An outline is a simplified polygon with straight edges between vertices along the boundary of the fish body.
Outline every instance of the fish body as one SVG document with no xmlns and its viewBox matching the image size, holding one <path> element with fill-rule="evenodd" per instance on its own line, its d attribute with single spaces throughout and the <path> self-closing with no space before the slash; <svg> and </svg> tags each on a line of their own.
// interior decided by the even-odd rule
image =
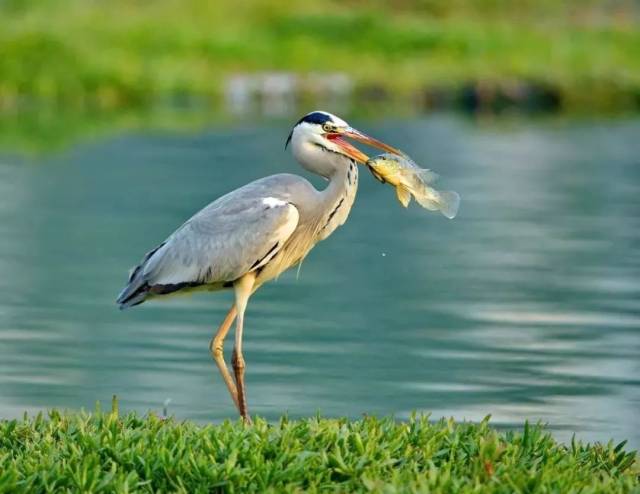
<svg viewBox="0 0 640 494">
<path fill-rule="evenodd" d="M 439 191 L 430 186 L 439 176 L 430 170 L 422 168 L 407 156 L 400 156 L 392 154 L 381 154 L 368 160 L 367 166 L 373 175 L 383 183 L 388 183 L 396 188 L 397 199 L 406 208 L 410 202 L 412 197 L 424 208 L 434 211 L 439 211 L 446 217 L 451 219 L 455 217 L 459 208 L 460 198 L 456 192 L 450 191 Z"/>
</svg>

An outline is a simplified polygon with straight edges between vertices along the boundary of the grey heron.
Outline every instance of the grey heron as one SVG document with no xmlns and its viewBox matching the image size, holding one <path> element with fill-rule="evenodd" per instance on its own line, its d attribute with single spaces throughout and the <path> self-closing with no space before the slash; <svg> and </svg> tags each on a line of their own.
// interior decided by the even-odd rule
<svg viewBox="0 0 640 494">
<path fill-rule="evenodd" d="M 240 414 L 245 421 L 250 422 L 244 382 L 245 364 L 242 349 L 244 315 L 249 298 L 261 285 L 301 262 L 313 247 L 346 221 L 356 195 L 358 180 L 357 164 L 364 164 L 369 157 L 346 141 L 345 137 L 397 154 L 398 150 L 353 128 L 337 116 L 321 111 L 314 111 L 301 118 L 294 126 L 284 146 L 290 146 L 294 157 L 305 169 L 328 180 L 326 188 L 318 191 L 307 179 L 291 174 L 278 174 L 259 179 L 228 193 L 209 204 L 189 219 L 165 240 L 145 255 L 139 265 L 132 269 L 127 284 L 116 300 L 121 309 L 137 305 L 151 298 L 188 291 L 234 289 L 235 301 L 211 341 L 209 349 Z M 232 359 L 235 382 L 226 365 L 223 353 L 224 339 L 236 319 L 235 342 Z"/>
</svg>

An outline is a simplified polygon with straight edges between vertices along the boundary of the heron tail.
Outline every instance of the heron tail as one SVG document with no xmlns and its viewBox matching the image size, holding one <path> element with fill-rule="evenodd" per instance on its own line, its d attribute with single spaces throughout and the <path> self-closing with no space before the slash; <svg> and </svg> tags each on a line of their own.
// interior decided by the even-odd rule
<svg viewBox="0 0 640 494">
<path fill-rule="evenodd" d="M 163 242 L 150 251 L 146 253 L 141 263 L 133 268 L 129 274 L 128 283 L 117 297 L 116 302 L 121 310 L 140 304 L 148 297 L 150 288 L 148 280 L 144 274 L 144 268 L 154 254 L 164 246 L 167 242 Z"/>
<path fill-rule="evenodd" d="M 143 285 L 130 283 L 122 290 L 117 299 L 116 302 L 121 310 L 143 303 L 147 297 L 148 293 L 148 286 L 145 282 Z"/>
</svg>

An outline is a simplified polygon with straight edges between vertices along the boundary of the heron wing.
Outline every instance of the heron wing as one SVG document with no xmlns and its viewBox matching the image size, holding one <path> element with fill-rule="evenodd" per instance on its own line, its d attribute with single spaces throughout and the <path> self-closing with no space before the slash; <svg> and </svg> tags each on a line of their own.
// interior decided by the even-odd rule
<svg viewBox="0 0 640 494">
<path fill-rule="evenodd" d="M 285 200 L 265 195 L 258 197 L 241 193 L 231 193 L 210 204 L 186 222 L 165 241 L 146 255 L 140 265 L 133 269 L 128 284 L 117 299 L 122 308 L 141 303 L 149 293 L 167 293 L 187 287 L 209 284 L 232 282 L 247 273 L 261 268 L 278 253 L 298 225 L 299 215 L 297 208 Z"/>
</svg>

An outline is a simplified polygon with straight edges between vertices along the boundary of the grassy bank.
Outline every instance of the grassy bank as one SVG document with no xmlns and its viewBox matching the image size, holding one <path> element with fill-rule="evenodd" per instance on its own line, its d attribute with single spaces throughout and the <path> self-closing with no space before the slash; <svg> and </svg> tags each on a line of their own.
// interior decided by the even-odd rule
<svg viewBox="0 0 640 494">
<path fill-rule="evenodd" d="M 640 106 L 640 15 L 636 1 L 605 2 L 591 0 L 564 2 L 550 0 L 510 2 L 506 0 L 400 0 L 395 2 L 346 0 L 306 1 L 157 0 L 153 2 L 61 0 L 6 0 L 0 3 L 0 109 L 44 104 L 65 109 L 104 109 L 144 107 L 165 103 L 194 103 L 200 106 L 219 106 L 229 75 L 276 70 L 306 75 L 318 72 L 341 72 L 351 77 L 356 95 L 368 98 L 408 98 L 430 103 L 451 89 L 483 96 L 497 91 L 506 98 L 521 91 L 519 80 L 543 88 L 542 92 L 565 109 L 628 110 Z"/>
<path fill-rule="evenodd" d="M 640 486 L 634 453 L 623 452 L 623 445 L 584 445 L 579 443 L 563 446 L 538 427 L 525 426 L 521 432 L 497 432 L 484 421 L 480 425 L 447 421 L 431 423 L 425 418 L 416 418 L 407 422 L 370 418 L 354 421 L 314 418 L 297 421 L 284 420 L 272 425 L 258 419 L 253 427 L 227 422 L 220 425 L 199 426 L 192 423 L 131 415 L 119 417 L 115 414 L 69 415 L 52 412 L 46 417 L 0 422 L 0 492 L 348 492 L 559 492 L 563 493 L 620 492 L 639 492 Z"/>
</svg>

